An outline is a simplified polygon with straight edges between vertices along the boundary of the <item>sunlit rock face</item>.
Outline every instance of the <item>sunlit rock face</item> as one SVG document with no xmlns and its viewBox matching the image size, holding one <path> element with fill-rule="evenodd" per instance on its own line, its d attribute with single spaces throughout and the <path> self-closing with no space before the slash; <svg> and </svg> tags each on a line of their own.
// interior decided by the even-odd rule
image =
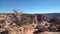
<svg viewBox="0 0 60 34">
<path fill-rule="evenodd" d="M 0 19 L 6 19 L 8 16 L 10 18 L 12 22 L 20 22 L 20 26 L 22 23 L 22 22 L 26 22 L 23 20 L 29 21 L 33 21 L 38 23 L 39 22 L 43 21 L 44 20 L 44 16 L 40 14 L 24 14 L 16 11 L 13 13 L 1 13 L 0 15 Z"/>
</svg>

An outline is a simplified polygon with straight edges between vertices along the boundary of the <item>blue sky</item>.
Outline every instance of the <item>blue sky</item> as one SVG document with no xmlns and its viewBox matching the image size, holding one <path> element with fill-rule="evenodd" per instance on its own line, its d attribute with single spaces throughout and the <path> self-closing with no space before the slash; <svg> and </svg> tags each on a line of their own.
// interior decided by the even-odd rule
<svg viewBox="0 0 60 34">
<path fill-rule="evenodd" d="M 20 13 L 20 11 L 24 13 L 60 13 L 60 0 L 0 0 L 0 13 L 12 13 L 14 9 L 19 11 Z"/>
</svg>

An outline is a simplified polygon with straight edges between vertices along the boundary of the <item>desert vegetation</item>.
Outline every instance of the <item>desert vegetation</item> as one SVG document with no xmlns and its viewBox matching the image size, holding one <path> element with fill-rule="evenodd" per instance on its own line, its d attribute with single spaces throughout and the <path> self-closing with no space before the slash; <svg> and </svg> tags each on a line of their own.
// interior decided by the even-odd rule
<svg viewBox="0 0 60 34">
<path fill-rule="evenodd" d="M 49 19 L 49 21 L 46 19 L 47 18 L 42 15 L 36 14 L 30 15 L 32 14 L 23 14 L 15 11 L 12 15 L 7 15 L 7 17 L 5 19 L 1 20 L 0 21 L 0 34 L 51 34 L 49 33 L 54 34 L 53 31 L 54 33 L 55 31 L 56 33 L 57 34 L 60 34 L 60 33 L 59 33 L 56 32 L 58 32 L 60 32 L 60 19 L 58 18 L 52 17 L 54 18 Z"/>
</svg>

